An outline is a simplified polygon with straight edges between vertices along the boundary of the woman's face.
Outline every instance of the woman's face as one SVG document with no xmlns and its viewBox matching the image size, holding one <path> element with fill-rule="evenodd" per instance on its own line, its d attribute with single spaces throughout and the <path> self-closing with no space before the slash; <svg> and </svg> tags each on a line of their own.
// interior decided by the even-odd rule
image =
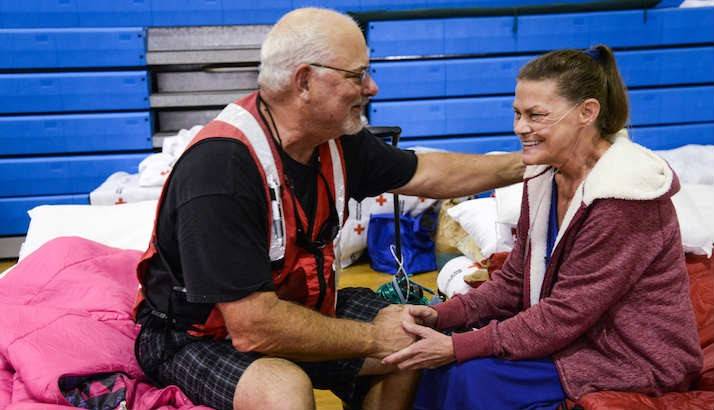
<svg viewBox="0 0 714 410">
<path fill-rule="evenodd" d="M 514 115 L 513 127 L 516 134 L 520 139 L 523 150 L 523 160 L 526 165 L 545 164 L 557 167 L 567 161 L 568 157 L 573 155 L 573 145 L 576 140 L 578 127 L 577 118 L 577 107 L 581 104 L 576 104 L 558 95 L 556 82 L 552 80 L 519 80 L 516 87 L 515 99 L 513 103 Z"/>
</svg>

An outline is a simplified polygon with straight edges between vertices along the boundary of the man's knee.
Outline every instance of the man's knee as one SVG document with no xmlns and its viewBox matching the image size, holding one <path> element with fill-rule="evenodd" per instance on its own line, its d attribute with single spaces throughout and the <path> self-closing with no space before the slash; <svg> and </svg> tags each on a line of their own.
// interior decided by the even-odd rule
<svg viewBox="0 0 714 410">
<path fill-rule="evenodd" d="M 312 384 L 308 376 L 299 366 L 285 359 L 273 358 L 263 358 L 255 361 L 248 367 L 241 377 L 234 395 L 234 409 L 249 409 L 264 408 L 288 410 L 315 409 Z"/>
</svg>

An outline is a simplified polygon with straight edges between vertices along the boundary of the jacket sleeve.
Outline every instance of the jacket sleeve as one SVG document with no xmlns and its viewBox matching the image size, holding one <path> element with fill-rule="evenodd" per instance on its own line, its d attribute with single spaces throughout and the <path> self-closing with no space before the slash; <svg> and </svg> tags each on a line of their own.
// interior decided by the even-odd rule
<svg viewBox="0 0 714 410">
<path fill-rule="evenodd" d="M 528 221 L 522 214 L 528 210 L 522 212 L 517 228 L 517 238 L 512 251 L 501 269 L 494 272 L 490 280 L 475 289 L 471 289 L 467 294 L 454 296 L 448 302 L 434 306 L 438 313 L 437 329 L 444 329 L 474 325 L 484 325 L 493 319 L 503 319 L 513 316 L 522 310 L 523 280 L 523 269 Z"/>
<path fill-rule="evenodd" d="M 477 357 L 492 356 L 514 359 L 536 358 L 546 356 L 563 349 L 587 331 L 614 304 L 632 287 L 662 249 L 664 241 L 659 208 L 661 201 L 630 201 L 610 199 L 597 201 L 590 205 L 589 214 L 575 235 L 569 254 L 565 255 L 557 275 L 557 281 L 550 295 L 535 305 L 502 322 L 492 321 L 486 326 L 479 330 L 453 335 L 453 341 L 457 360 L 462 361 Z M 480 306 L 474 302 L 471 306 Z"/>
</svg>

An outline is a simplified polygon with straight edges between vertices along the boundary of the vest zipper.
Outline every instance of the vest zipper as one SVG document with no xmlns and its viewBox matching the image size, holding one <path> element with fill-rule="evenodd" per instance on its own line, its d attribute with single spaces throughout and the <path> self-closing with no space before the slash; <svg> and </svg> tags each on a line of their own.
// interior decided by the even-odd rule
<svg viewBox="0 0 714 410">
<path fill-rule="evenodd" d="M 317 264 L 316 274 L 318 278 L 319 286 L 319 293 L 316 305 L 316 310 L 320 311 L 323 303 L 327 287 L 326 282 L 324 268 L 324 255 L 322 251 L 325 246 L 316 246 L 314 243 L 312 246 L 316 264 Z M 313 188 L 313 192 L 315 200 L 311 207 L 308 222 L 308 229 L 307 236 L 310 241 L 312 240 L 313 231 L 315 228 L 317 208 L 319 202 L 317 174 L 318 172 L 321 176 L 319 155 L 318 153 L 316 167 L 315 184 Z"/>
<path fill-rule="evenodd" d="M 320 249 L 315 249 L 314 255 L 315 257 L 316 263 L 318 266 L 317 273 L 319 284 L 319 294 L 316 306 L 316 310 L 320 311 L 323 303 L 326 291 L 327 286 L 324 271 L 324 255 Z"/>
</svg>

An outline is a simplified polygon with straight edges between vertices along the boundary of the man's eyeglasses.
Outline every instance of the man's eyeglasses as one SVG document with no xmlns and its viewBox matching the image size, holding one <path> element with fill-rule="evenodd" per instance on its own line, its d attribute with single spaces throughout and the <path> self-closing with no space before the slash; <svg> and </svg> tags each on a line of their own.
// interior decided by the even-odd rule
<svg viewBox="0 0 714 410">
<path fill-rule="evenodd" d="M 315 63 L 308 63 L 308 65 L 315 67 L 333 70 L 349 74 L 344 77 L 352 79 L 359 81 L 360 84 L 363 84 L 369 75 L 369 67 L 365 67 L 358 71 L 354 71 L 348 70 L 326 65 Z"/>
</svg>

